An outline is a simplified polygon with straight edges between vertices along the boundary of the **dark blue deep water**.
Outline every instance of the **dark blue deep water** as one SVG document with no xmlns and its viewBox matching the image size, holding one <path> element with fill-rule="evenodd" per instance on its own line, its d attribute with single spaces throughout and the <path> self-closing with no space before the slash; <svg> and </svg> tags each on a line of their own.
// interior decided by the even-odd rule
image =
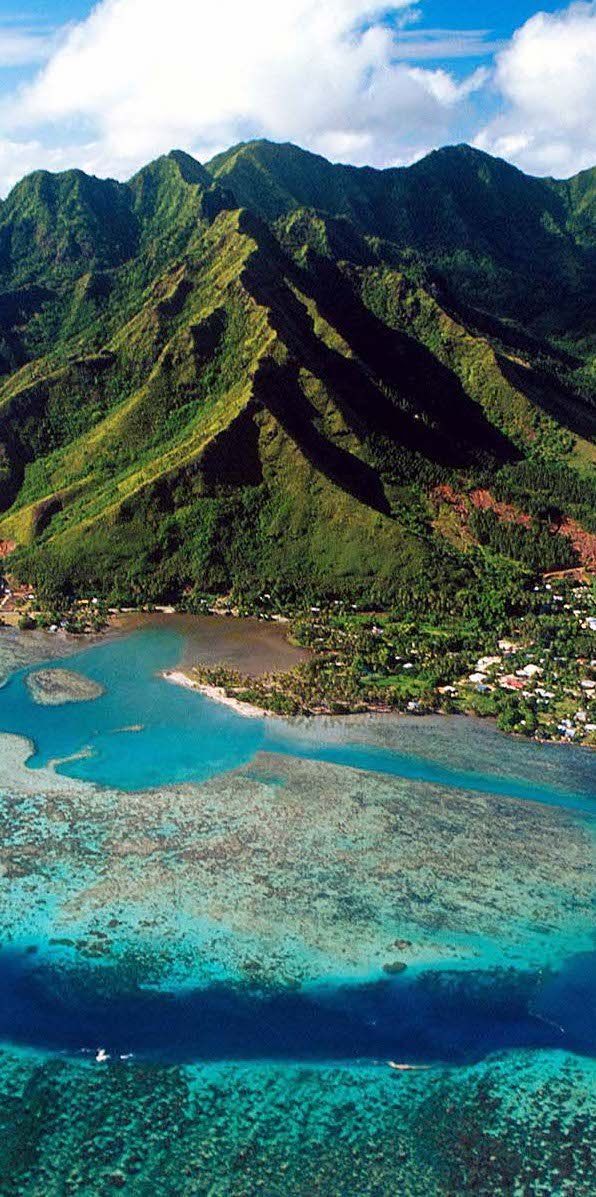
<svg viewBox="0 0 596 1197">
<path fill-rule="evenodd" d="M 172 994 L 136 988 L 124 991 L 111 987 L 109 970 L 104 971 L 100 990 L 96 970 L 67 970 L 7 951 L 0 954 L 0 1040 L 69 1053 L 103 1049 L 113 1058 L 131 1054 L 169 1061 L 233 1059 L 352 1060 L 394 1060 L 400 1062 L 460 1064 L 477 1060 L 495 1051 L 513 1048 L 554 1047 L 596 1056 L 596 953 L 574 956 L 559 973 L 543 975 L 503 972 L 425 973 L 411 980 L 406 976 L 367 984 L 320 987 L 294 991 L 259 991 L 222 985 Z"/>
<path fill-rule="evenodd" d="M 484 791 L 580 809 L 595 810 L 588 785 L 578 792 L 518 778 L 484 773 L 479 763 L 471 761 L 469 771 L 411 753 L 347 742 L 325 743 L 317 734 L 286 727 L 281 720 L 244 718 L 224 706 L 163 680 L 159 672 L 175 667 L 182 655 L 183 641 L 181 633 L 160 627 L 105 642 L 62 661 L 54 661 L 43 668 L 65 668 L 81 672 L 106 688 L 98 700 L 55 707 L 34 704 L 25 683 L 26 674 L 39 666 L 16 673 L 0 691 L 0 730 L 28 737 L 36 748 L 28 763 L 33 769 L 87 751 L 90 755 L 59 765 L 60 773 L 129 791 L 185 781 L 199 781 L 248 763 L 257 751 L 265 750 L 478 791 Z"/>
<path fill-rule="evenodd" d="M 461 1063 L 476 1060 L 498 1050 L 519 1047 L 558 1047 L 596 1056 L 596 955 L 574 956 L 557 974 L 531 974 L 518 971 L 408 973 L 379 982 L 286 990 L 217 985 L 206 989 L 167 993 L 126 986 L 110 968 L 65 966 L 42 949 L 36 955 L 0 950 L 0 1040 L 69 1053 L 105 1049 L 113 1058 L 129 1054 L 175 1060 L 259 1058 L 321 1060 L 350 1059 Z M 97 700 L 54 707 L 35 705 L 26 686 L 27 669 L 15 674 L 0 692 L 0 730 L 28 737 L 35 746 L 28 764 L 34 769 L 62 759 L 61 771 L 71 776 L 128 790 L 204 779 L 248 763 L 259 750 L 284 754 L 583 810 L 594 809 L 589 782 L 589 763 L 571 771 L 569 788 L 529 779 L 540 775 L 536 769 L 485 773 L 480 752 L 465 771 L 446 760 L 344 741 L 326 742 L 315 729 L 290 727 L 278 720 L 242 718 L 222 705 L 166 682 L 158 673 L 175 667 L 182 655 L 182 636 L 162 627 L 112 640 L 46 667 L 77 670 L 101 684 L 106 692 Z M 503 751 L 521 761 L 520 748 L 503 739 Z M 86 751 L 85 758 L 65 760 Z"/>
</svg>

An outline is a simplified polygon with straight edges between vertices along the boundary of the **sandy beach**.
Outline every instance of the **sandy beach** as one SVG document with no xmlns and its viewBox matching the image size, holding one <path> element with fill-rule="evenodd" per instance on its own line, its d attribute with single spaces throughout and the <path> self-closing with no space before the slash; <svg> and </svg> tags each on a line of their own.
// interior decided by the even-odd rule
<svg viewBox="0 0 596 1197">
<path fill-rule="evenodd" d="M 200 683 L 194 680 L 187 674 L 179 670 L 163 672 L 163 677 L 173 684 L 197 691 L 206 697 L 229 707 L 238 714 L 248 718 L 263 718 L 268 714 L 258 707 L 241 701 L 227 694 L 223 688 Z"/>
</svg>

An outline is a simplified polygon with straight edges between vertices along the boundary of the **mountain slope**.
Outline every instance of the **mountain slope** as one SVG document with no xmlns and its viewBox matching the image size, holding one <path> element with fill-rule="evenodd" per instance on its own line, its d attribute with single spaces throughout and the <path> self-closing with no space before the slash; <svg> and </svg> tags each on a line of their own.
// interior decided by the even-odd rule
<svg viewBox="0 0 596 1197">
<path fill-rule="evenodd" d="M 572 336 L 585 307 L 593 318 L 591 298 L 596 280 L 596 170 L 563 184 L 528 177 L 509 164 L 464 145 L 436 151 L 412 167 L 383 170 L 335 165 L 296 147 L 260 142 L 244 144 L 213 160 L 207 168 L 214 178 L 231 189 L 239 202 L 272 221 L 300 208 L 313 208 L 347 219 L 366 235 L 384 239 L 420 257 L 446 281 L 455 298 L 530 326 L 537 321 L 543 333 Z"/>
<path fill-rule="evenodd" d="M 471 231 L 509 290 L 502 166 L 472 152 L 449 152 L 432 156 L 410 172 L 356 171 L 334 166 L 292 147 L 241 147 L 204 168 L 178 151 L 141 170 L 128 184 L 33 176 L 0 209 L 4 379 L 0 380 L 0 541 L 17 546 L 10 566 L 46 590 L 104 593 L 137 600 L 179 596 L 182 592 L 275 589 L 278 594 L 376 596 L 377 602 L 469 586 L 479 565 L 468 549 L 444 534 L 435 495 L 494 485 L 531 509 L 535 471 L 566 518 L 589 519 L 594 397 L 587 362 L 457 298 L 464 269 L 437 277 L 437 253 L 447 252 Z M 543 255 L 552 238 L 563 246 L 557 270 L 567 270 L 581 239 L 588 243 L 591 195 L 588 179 L 569 186 L 536 182 L 514 172 L 507 181 L 526 195 L 525 242 Z M 578 237 L 544 226 L 540 205 L 545 191 L 555 212 L 574 209 Z M 487 193 L 484 217 L 466 192 L 468 157 Z M 552 535 L 552 556 L 560 565 L 576 560 L 565 537 Z M 399 242 L 399 228 L 417 230 L 417 249 Z M 448 250 L 440 250 L 448 213 L 454 231 Z M 518 284 L 532 290 L 532 271 L 518 268 Z M 456 204 L 453 153 L 463 163 Z"/>
</svg>

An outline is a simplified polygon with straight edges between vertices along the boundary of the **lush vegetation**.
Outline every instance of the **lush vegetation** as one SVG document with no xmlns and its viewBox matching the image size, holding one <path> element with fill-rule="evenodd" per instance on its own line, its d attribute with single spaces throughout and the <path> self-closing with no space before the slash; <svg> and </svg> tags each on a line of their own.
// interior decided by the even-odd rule
<svg viewBox="0 0 596 1197">
<path fill-rule="evenodd" d="M 373 614 L 339 602 L 295 616 L 291 624 L 294 641 L 313 650 L 312 658 L 289 673 L 250 679 L 221 666 L 197 668 L 192 672 L 199 683 L 220 687 L 237 699 L 278 714 L 342 714 L 369 710 L 396 711 L 413 714 L 466 712 L 482 717 L 495 716 L 502 730 L 538 739 L 572 740 L 596 746 L 596 633 L 590 623 L 595 593 L 588 585 L 561 579 L 555 584 L 517 585 L 507 602 L 502 591 L 496 604 L 491 595 L 495 588 L 495 575 L 484 574 L 482 600 L 477 611 L 430 611 L 413 617 L 400 607 Z"/>
<path fill-rule="evenodd" d="M 578 555 L 569 539 L 551 531 L 550 527 L 538 524 L 527 527 L 511 522 L 500 520 L 497 514 L 490 510 L 475 510 L 470 517 L 470 527 L 480 544 L 487 545 L 496 553 L 519 561 L 526 565 L 537 575 L 542 571 L 555 571 L 572 568 L 578 564 Z"/>
<path fill-rule="evenodd" d="M 463 145 L 437 151 L 409 169 L 377 170 L 330 165 L 325 159 L 294 147 L 260 141 L 236 147 L 215 159 L 207 168 L 214 178 L 232 190 L 238 201 L 272 221 L 304 209 L 313 209 L 343 218 L 364 235 L 393 247 L 428 276 L 429 272 L 458 301 L 521 324 L 526 340 L 531 329 L 542 342 L 545 335 L 570 337 L 576 341 L 585 335 L 593 339 L 594 250 L 596 242 L 596 170 L 587 171 L 570 182 L 530 179 L 509 164 Z"/>
<path fill-rule="evenodd" d="M 192 609 L 205 593 L 233 593 L 240 605 L 255 606 L 266 592 L 280 610 L 337 601 L 418 615 L 459 616 L 473 626 L 507 618 L 543 570 L 576 567 L 582 554 L 566 533 L 569 519 L 588 532 L 594 527 L 594 350 L 590 330 L 595 278 L 591 189 L 538 181 L 465 147 L 435 154 L 408 170 L 378 172 L 337 167 L 293 147 L 260 143 L 239 147 L 204 167 L 177 151 L 145 168 L 127 184 L 39 172 L 18 184 L 0 210 L 0 541 L 13 548 L 8 568 L 51 608 L 68 598 L 97 597 L 117 605 L 174 600 Z M 494 510 L 473 510 L 463 525 L 436 503 L 437 488 L 465 498 L 476 486 L 491 490 Z M 498 503 L 512 504 L 530 521 L 500 518 Z"/>
</svg>

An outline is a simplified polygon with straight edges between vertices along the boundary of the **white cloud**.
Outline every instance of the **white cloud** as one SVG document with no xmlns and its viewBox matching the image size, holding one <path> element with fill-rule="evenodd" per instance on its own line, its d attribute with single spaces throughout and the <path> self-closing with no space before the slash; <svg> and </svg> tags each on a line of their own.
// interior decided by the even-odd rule
<svg viewBox="0 0 596 1197">
<path fill-rule="evenodd" d="M 462 82 L 455 81 L 452 75 L 442 69 L 430 70 L 425 70 L 418 68 L 412 68 L 408 74 L 417 80 L 425 90 L 441 104 L 447 107 L 453 106 L 482 87 L 488 77 L 488 72 L 483 68 L 478 69 Z"/>
<path fill-rule="evenodd" d="M 420 25 L 421 0 L 206 0 L 100 0 L 87 19 L 53 34 L 0 24 L 0 67 L 47 56 L 31 82 L 0 103 L 0 191 L 31 167 L 77 165 L 99 174 L 125 177 L 149 159 L 178 145 L 204 159 L 237 141 L 258 136 L 293 141 L 338 160 L 377 165 L 410 162 L 429 149 L 476 127 L 489 88 L 500 109 L 473 139 L 479 147 L 513 160 L 528 171 L 564 175 L 596 162 L 596 0 L 581 0 L 556 13 L 536 13 L 503 48 L 490 40 L 489 31 L 425 29 Z M 447 62 L 496 52 L 494 68 L 453 72 Z M 436 58 L 446 62 L 440 69 L 424 63 Z"/>
<path fill-rule="evenodd" d="M 78 165 L 81 151 L 67 146 L 51 147 L 34 138 L 21 141 L 15 141 L 8 138 L 0 138 L 0 179 L 6 192 L 25 175 L 35 170 L 42 169 L 57 171 Z M 94 150 L 84 151 L 90 158 Z"/>
<path fill-rule="evenodd" d="M 494 53 L 503 47 L 503 42 L 490 39 L 490 30 L 476 29 L 453 30 L 441 29 L 429 29 L 411 30 L 401 31 L 396 46 L 396 57 L 402 60 L 408 59 L 420 62 L 426 59 L 439 60 L 466 58 L 482 58 Z"/>
<path fill-rule="evenodd" d="M 52 46 L 52 38 L 45 34 L 25 28 L 5 26 L 0 25 L 0 68 L 25 66 L 43 61 L 50 53 Z"/>
<path fill-rule="evenodd" d="M 494 81 L 503 101 L 502 111 L 476 137 L 475 144 L 480 148 L 512 160 L 526 170 L 538 174 L 569 175 L 596 163 L 596 1 L 572 3 L 567 9 L 550 14 L 538 13 L 516 32 L 509 45 L 497 56 Z"/>
<path fill-rule="evenodd" d="M 453 112 L 481 82 L 478 72 L 460 82 L 447 71 L 426 70 L 398 60 L 401 30 L 418 11 L 414 0 L 270 0 L 102 0 L 86 20 L 72 27 L 34 81 L 0 110 L 0 125 L 9 141 L 69 137 L 87 143 L 76 159 L 84 168 L 124 176 L 156 154 L 177 146 L 205 155 L 252 135 L 293 141 L 340 159 L 382 165 L 416 155 L 420 147 L 448 138 Z"/>
</svg>

